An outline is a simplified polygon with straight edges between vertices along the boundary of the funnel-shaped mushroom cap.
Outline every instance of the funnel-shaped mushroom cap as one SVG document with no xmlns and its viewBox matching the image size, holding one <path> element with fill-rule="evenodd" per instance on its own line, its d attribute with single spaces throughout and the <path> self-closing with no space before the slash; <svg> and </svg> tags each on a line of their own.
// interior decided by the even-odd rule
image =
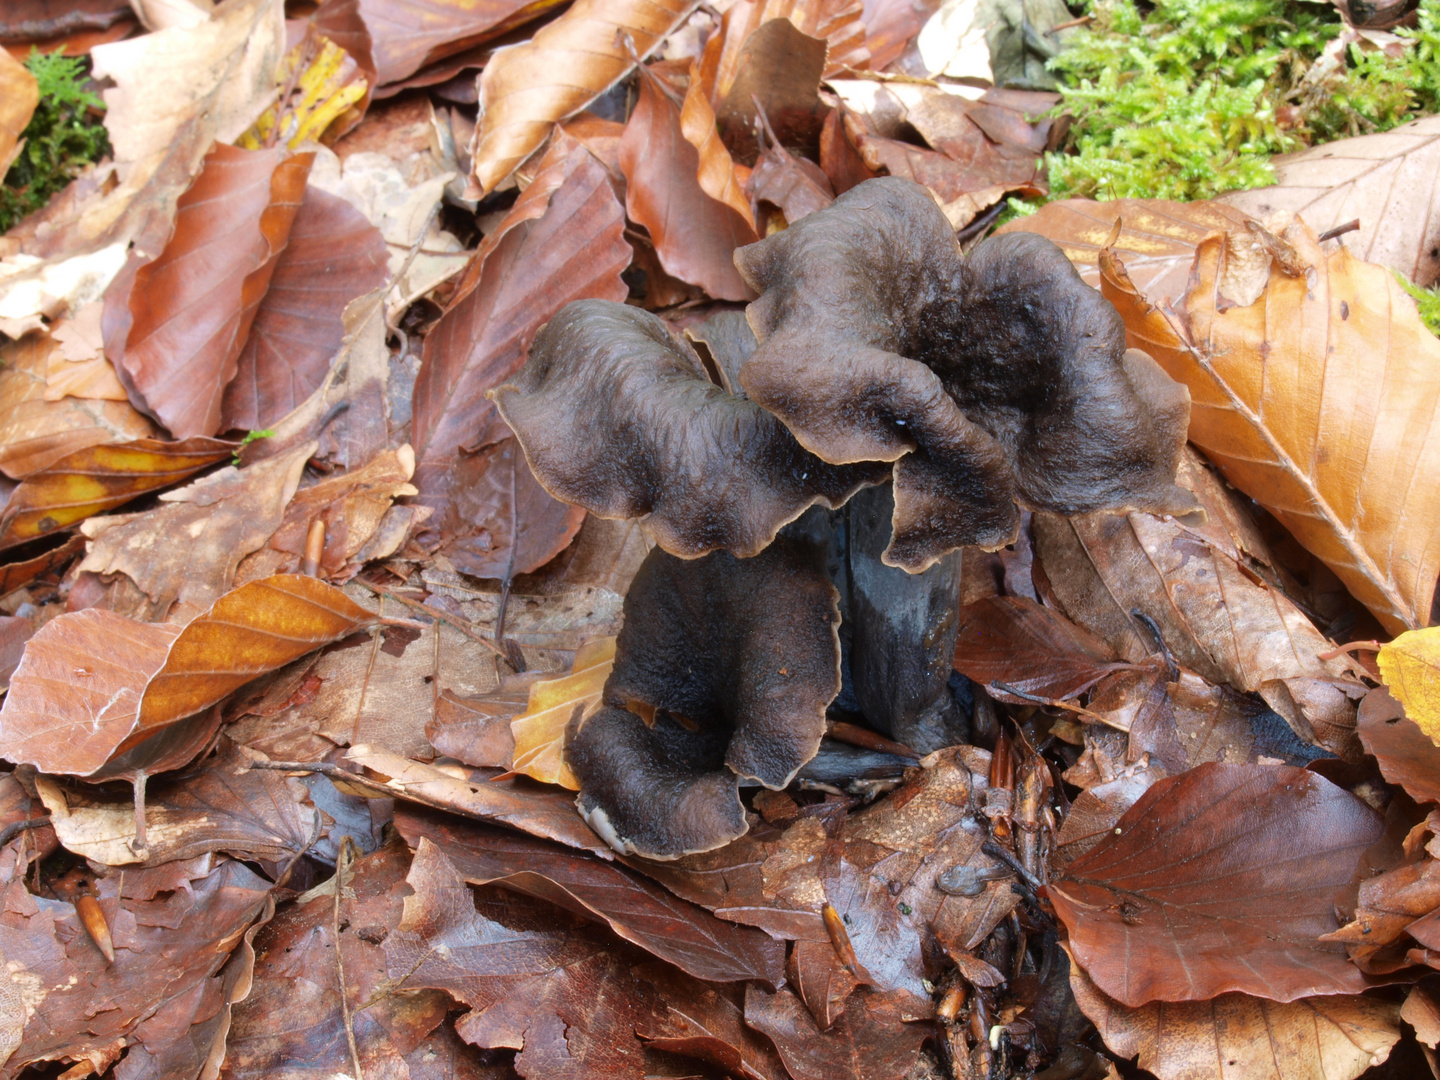
<svg viewBox="0 0 1440 1080">
<path fill-rule="evenodd" d="M 922 186 L 893 177 L 860 184 L 824 209 L 735 254 L 740 271 L 761 296 L 747 311 L 760 345 L 738 376 L 748 397 L 780 417 L 805 448 L 829 462 L 894 461 L 895 508 L 892 539 L 883 561 L 915 573 L 962 544 L 998 547 L 1013 540 L 1018 524 L 1017 504 L 1065 513 L 1133 509 L 1184 514 L 1198 505 L 1173 479 L 1188 425 L 1189 394 L 1144 353 L 1126 350 L 1123 323 L 1111 305 L 1083 282 L 1058 247 L 1031 233 L 989 238 L 965 260 L 947 220 Z"/>
<path fill-rule="evenodd" d="M 744 833 L 747 826 L 738 798 L 738 777 L 752 778 L 771 788 L 783 788 L 816 753 L 825 729 L 825 710 L 840 690 L 839 597 L 809 547 L 782 537 L 753 559 L 738 559 L 721 552 L 687 562 L 656 548 L 646 557 L 626 598 L 614 667 L 605 687 L 602 709 L 572 722 L 566 736 L 565 759 L 581 783 L 579 809 L 616 849 L 663 859 L 718 847 Z"/>
<path fill-rule="evenodd" d="M 837 466 L 825 463 L 803 449 L 775 415 L 710 383 L 698 355 L 657 317 L 638 309 L 609 301 L 588 300 L 569 303 L 538 335 L 516 380 L 491 392 L 503 417 L 517 435 L 534 475 L 553 496 L 607 518 L 640 518 L 661 548 L 688 559 L 719 549 L 747 557 L 765 549 L 780 528 L 815 502 L 837 507 L 861 487 L 884 480 L 886 471 L 871 463 Z"/>
</svg>

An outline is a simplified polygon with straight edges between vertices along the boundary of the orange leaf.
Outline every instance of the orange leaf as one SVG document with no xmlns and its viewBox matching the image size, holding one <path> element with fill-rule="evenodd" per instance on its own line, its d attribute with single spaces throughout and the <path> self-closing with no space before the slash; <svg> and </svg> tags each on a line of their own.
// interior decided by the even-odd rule
<svg viewBox="0 0 1440 1080">
<path fill-rule="evenodd" d="M 28 124 L 39 101 L 38 81 L 21 63 L 4 50 L 0 50 L 0 101 L 0 178 L 5 173 L 18 153 L 21 134 Z"/>
<path fill-rule="evenodd" d="M 588 709 L 598 703 L 606 681 L 613 667 L 616 637 L 603 637 L 586 643 L 577 651 L 570 674 L 559 678 L 539 681 L 532 685 L 526 711 L 510 721 L 515 744 L 512 769 L 545 783 L 557 784 L 570 790 L 580 790 L 578 781 L 564 761 L 562 752 L 565 728 L 575 709 Z"/>
<path fill-rule="evenodd" d="M 755 227 L 752 209 L 735 174 L 735 163 L 719 135 L 715 114 L 706 91 L 700 66 L 692 62 L 689 83 L 680 115 L 680 126 L 684 137 L 698 153 L 696 176 L 702 191 L 740 215 L 753 231 Z"/>
</svg>

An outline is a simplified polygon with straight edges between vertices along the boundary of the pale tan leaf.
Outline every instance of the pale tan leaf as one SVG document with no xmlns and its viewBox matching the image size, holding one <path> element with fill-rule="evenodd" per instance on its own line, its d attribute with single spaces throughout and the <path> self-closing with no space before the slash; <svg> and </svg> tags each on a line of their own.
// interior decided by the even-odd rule
<svg viewBox="0 0 1440 1080">
<path fill-rule="evenodd" d="M 561 677 L 539 681 L 531 686 L 526 711 L 510 721 L 514 750 L 511 769 L 542 782 L 556 784 L 573 791 L 579 790 L 579 782 L 563 759 L 563 744 L 565 728 L 576 709 L 585 710 L 598 703 L 606 681 L 613 667 L 616 638 L 607 636 L 586 643 L 577 653 L 570 673 Z"/>
</svg>

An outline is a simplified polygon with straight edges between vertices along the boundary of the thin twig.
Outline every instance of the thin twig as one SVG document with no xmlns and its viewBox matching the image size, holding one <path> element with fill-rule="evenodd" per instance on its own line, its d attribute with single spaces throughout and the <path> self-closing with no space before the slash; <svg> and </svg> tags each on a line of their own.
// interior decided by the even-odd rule
<svg viewBox="0 0 1440 1080">
<path fill-rule="evenodd" d="M 13 823 L 0 830 L 0 847 L 2 847 L 24 831 L 45 827 L 51 823 L 51 818 L 48 814 Z"/>
<path fill-rule="evenodd" d="M 387 596 L 401 603 L 423 612 L 430 617 L 447 623 L 469 638 L 484 646 L 508 662 L 508 655 L 493 642 L 477 633 L 470 624 L 438 609 L 431 608 L 420 602 L 404 596 L 390 587 L 365 581 L 361 578 L 354 578 L 354 582 L 368 589 L 378 596 Z"/>
<path fill-rule="evenodd" d="M 355 1072 L 355 1080 L 364 1080 L 346 989 L 340 924 L 342 899 L 344 888 L 344 876 L 349 864 L 349 854 L 354 841 L 347 835 L 342 838 L 337 853 L 335 884 L 335 900 L 333 912 L 333 932 L 343 1023 Z"/>
<path fill-rule="evenodd" d="M 1057 708 L 1078 714 L 1096 722 L 1111 727 L 1117 727 L 1114 721 L 1084 708 L 1062 700 L 1031 694 L 997 680 L 988 684 L 988 688 L 1033 703 Z"/>
<path fill-rule="evenodd" d="M 1361 224 L 1359 218 L 1338 225 L 1320 234 L 1317 239 L 1321 242 L 1337 238 L 1347 233 L 1360 230 Z"/>
<path fill-rule="evenodd" d="M 1003 862 L 1029 887 L 1032 892 L 1042 887 L 1043 883 L 1026 869 L 1019 859 L 1013 853 L 996 843 L 987 841 L 982 844 L 981 849 L 984 854 Z"/>
<path fill-rule="evenodd" d="M 1382 644 L 1375 640 L 1364 640 L 1351 642 L 1337 647 L 1331 650 L 1317 654 L 1318 658 L 1326 661 L 1335 659 L 1342 655 L 1348 655 L 1358 651 L 1368 651 L 1377 652 L 1382 648 Z"/>
</svg>

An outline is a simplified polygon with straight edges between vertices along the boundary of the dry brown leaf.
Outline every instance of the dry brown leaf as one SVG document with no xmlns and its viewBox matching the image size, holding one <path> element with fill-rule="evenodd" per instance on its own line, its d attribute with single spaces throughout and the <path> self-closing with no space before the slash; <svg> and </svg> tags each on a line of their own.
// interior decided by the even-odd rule
<svg viewBox="0 0 1440 1080">
<path fill-rule="evenodd" d="M 20 340 L 0 342 L 0 471 L 17 480 L 45 468 L 74 451 L 101 444 L 146 438 L 160 434 L 158 427 L 126 401 L 96 401 L 68 398 L 55 401 L 46 400 L 47 374 L 53 344 L 42 334 L 31 334 Z"/>
<path fill-rule="evenodd" d="M 1282 1003 L 1237 993 L 1222 994 L 1210 1001 L 1147 1004 L 1131 1010 L 1104 995 L 1080 969 L 1072 965 L 1070 979 L 1077 1001 L 1099 1030 L 1108 1047 L 1123 1058 L 1139 1057 L 1138 1064 L 1161 1080 L 1197 1080 L 1201 1077 L 1237 1076 L 1250 1080 L 1350 1080 L 1385 1061 L 1401 1034 L 1396 1003 L 1355 995 L 1313 997 Z"/>
<path fill-rule="evenodd" d="M 209 606 L 231 587 L 240 560 L 266 543 L 279 525 L 315 444 L 307 443 L 242 469 L 227 466 L 185 487 L 160 496 L 163 505 L 141 514 L 92 519 L 81 528 L 92 541 L 80 571 L 101 575 L 123 574 L 140 592 L 119 605 L 149 618 L 168 618 L 178 601 L 181 616 Z"/>
<path fill-rule="evenodd" d="M 575 792 L 581 787 L 563 758 L 563 743 L 565 727 L 576 709 L 588 709 L 598 702 L 613 666 L 616 638 L 604 637 L 587 643 L 577 652 L 570 673 L 559 678 L 540 680 L 531 686 L 526 710 L 509 722 L 514 742 L 514 753 L 510 768 L 544 783 L 557 784 Z"/>
<path fill-rule="evenodd" d="M 6 52 L 0 58 L 0 177 L 4 176 L 21 149 L 21 137 L 39 101 L 39 89 L 37 81 L 21 62 Z"/>
<path fill-rule="evenodd" d="M 786 988 L 771 994 L 753 982 L 746 990 L 745 1022 L 773 1039 L 789 1073 L 798 1080 L 899 1080 L 911 1074 L 922 1043 L 930 1036 L 931 1024 L 912 1022 L 929 1020 L 932 1013 L 931 1002 L 902 990 L 881 994 L 865 989 L 852 996 L 844 1013 L 830 1030 L 822 1031 L 799 998 Z"/>
<path fill-rule="evenodd" d="M 58 401 L 67 396 L 82 398 L 128 402 L 128 396 L 112 365 L 104 355 L 102 323 L 103 301 L 95 301 L 86 305 L 72 316 L 57 323 L 50 334 L 57 347 L 51 354 L 46 375 L 45 400 Z"/>
<path fill-rule="evenodd" d="M 745 300 L 753 296 L 734 265 L 734 248 L 757 241 L 750 213 L 740 214 L 731 205 L 715 199 L 703 188 L 698 176 L 712 167 L 682 132 L 682 112 L 677 93 L 649 68 L 642 68 L 638 100 L 619 143 L 619 162 L 626 178 L 626 208 L 631 219 L 647 228 L 662 266 L 669 275 L 699 286 L 716 299 Z M 717 154 L 722 149 L 718 139 L 707 140 L 706 151 Z"/>
<path fill-rule="evenodd" d="M 237 370 L 237 362 L 299 210 L 313 154 L 290 155 L 284 148 L 250 151 L 218 144 L 208 153 L 200 175 L 179 200 L 173 232 L 163 251 L 152 261 L 130 264 L 107 293 L 104 328 L 107 355 L 148 412 L 156 416 L 177 438 L 216 434 L 221 428 L 221 398 Z"/>
<path fill-rule="evenodd" d="M 556 0 L 448 0 L 359 0 L 357 7 L 372 40 L 377 87 L 401 81 L 424 66 L 488 40 L 540 16 L 558 5 Z"/>
<path fill-rule="evenodd" d="M 1440 281 L 1440 117 L 1426 117 L 1384 132 L 1334 141 L 1273 159 L 1277 178 L 1274 186 L 1227 194 L 1220 200 L 1261 219 L 1281 211 L 1299 216 L 1318 233 L 1358 219 L 1360 230 L 1342 241 L 1359 258 L 1398 270 L 1424 288 Z"/>
<path fill-rule="evenodd" d="M 486 121 L 479 127 L 473 155 L 472 179 L 482 193 L 490 192 L 541 145 L 556 122 L 577 112 L 625 74 L 637 59 L 644 59 L 696 6 L 695 0 L 579 0 L 561 16 L 538 31 L 531 41 L 499 52 L 486 66 L 480 81 L 481 109 Z"/>
<path fill-rule="evenodd" d="M 282 575 L 245 585 L 221 598 L 210 610 L 183 627 L 139 622 L 96 608 L 57 616 L 32 638 L 0 713 L 0 752 L 13 761 L 30 763 L 47 772 L 89 777 L 104 770 L 111 759 L 219 701 L 236 688 L 374 620 L 374 616 L 332 587 L 312 578 Z"/>
<path fill-rule="evenodd" d="M 202 437 L 173 442 L 145 439 L 94 446 L 72 452 L 54 463 L 24 478 L 0 513 L 0 549 L 65 529 L 85 518 L 115 508 L 147 492 L 177 483 L 229 457 L 238 444 Z"/>
<path fill-rule="evenodd" d="M 1125 317 L 1129 345 L 1146 350 L 1192 392 L 1190 439 L 1217 464 L 1227 480 L 1272 512 L 1306 548 L 1322 560 L 1392 633 L 1426 624 L 1440 571 L 1440 486 L 1429 481 L 1440 472 L 1440 341 L 1420 323 L 1415 307 L 1388 270 L 1353 258 L 1342 246 L 1326 256 L 1310 230 L 1297 222 L 1280 239 L 1294 251 L 1304 271 L 1293 277 L 1276 264 L 1260 299 L 1246 307 L 1230 306 L 1222 292 L 1230 243 L 1220 234 L 1200 242 L 1184 316 L 1152 306 L 1127 282 L 1122 261 L 1112 254 L 1102 255 L 1102 292 Z"/>
<path fill-rule="evenodd" d="M 720 136 L 714 109 L 708 95 L 707 85 L 699 65 L 691 63 L 689 81 L 681 110 L 680 127 L 685 138 L 695 149 L 698 154 L 696 177 L 702 191 L 740 216 L 752 230 L 755 226 L 752 208 L 742 189 L 742 185 L 736 174 L 735 162 Z"/>
<path fill-rule="evenodd" d="M 726 10 L 722 29 L 723 43 L 718 62 L 714 62 L 716 99 L 721 99 L 728 93 L 743 65 L 739 58 L 744 42 L 763 24 L 777 18 L 787 19 L 803 34 L 826 41 L 828 49 L 823 74 L 830 76 L 849 68 L 864 68 L 869 66 L 870 57 L 866 39 L 865 5 L 858 0 L 738 0 Z"/>
</svg>

